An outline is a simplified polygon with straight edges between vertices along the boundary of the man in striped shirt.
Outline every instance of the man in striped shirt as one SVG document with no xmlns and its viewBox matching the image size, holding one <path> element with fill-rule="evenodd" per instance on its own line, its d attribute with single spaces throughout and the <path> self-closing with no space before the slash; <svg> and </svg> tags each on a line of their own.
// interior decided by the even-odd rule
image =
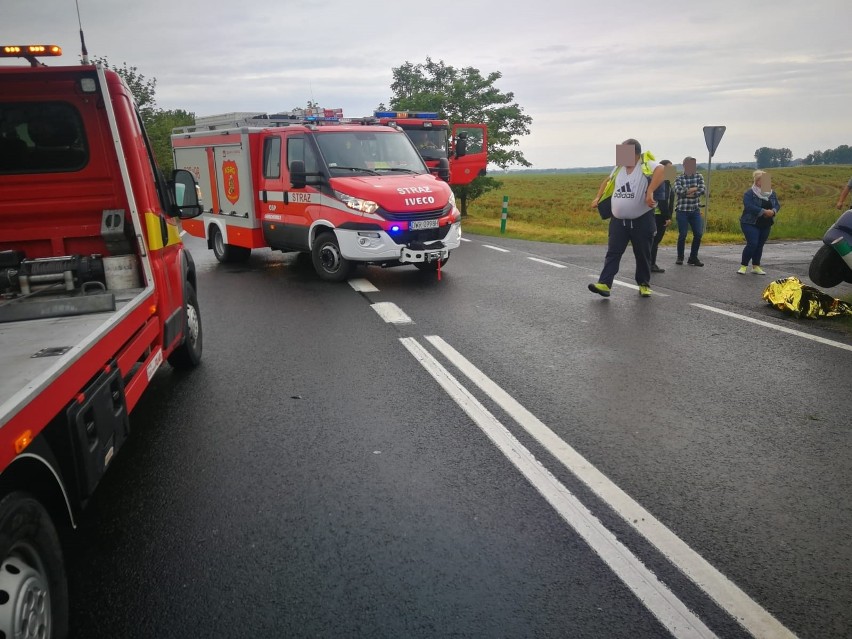
<svg viewBox="0 0 852 639">
<path fill-rule="evenodd" d="M 676 213 L 676 218 L 679 234 L 677 242 L 677 257 L 676 264 L 683 264 L 685 251 L 685 244 L 688 231 L 691 227 L 693 235 L 689 257 L 686 264 L 697 266 L 705 265 L 698 259 L 698 252 L 703 234 L 703 222 L 699 204 L 700 196 L 705 193 L 704 177 L 696 171 L 697 161 L 692 157 L 686 157 L 683 162 L 684 172 L 677 177 L 675 183 L 675 191 L 677 196 Z"/>
</svg>

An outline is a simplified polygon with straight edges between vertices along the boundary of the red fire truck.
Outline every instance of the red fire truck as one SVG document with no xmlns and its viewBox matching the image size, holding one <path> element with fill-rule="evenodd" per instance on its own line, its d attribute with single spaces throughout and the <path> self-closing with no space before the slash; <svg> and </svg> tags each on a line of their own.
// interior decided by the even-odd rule
<svg viewBox="0 0 852 639">
<path fill-rule="evenodd" d="M 487 126 L 483 124 L 455 124 L 451 127 L 448 120 L 440 119 L 436 112 L 426 112 L 374 111 L 374 117 L 377 122 L 383 124 L 395 124 L 404 130 L 420 153 L 427 165 L 434 171 L 449 169 L 449 184 L 458 186 L 467 185 L 477 177 L 486 175 L 487 159 Z"/>
<path fill-rule="evenodd" d="M 68 596 L 60 538 L 70 531 L 131 430 L 129 416 L 164 360 L 179 369 L 191 369 L 200 362 L 202 339 L 194 263 L 181 243 L 177 221 L 200 213 L 193 175 L 178 170 L 167 183 L 156 164 L 130 90 L 117 74 L 98 65 L 46 66 L 37 58 L 62 54 L 59 46 L 0 46 L 0 58 L 24 57 L 32 66 L 0 66 L 0 385 L 0 587 L 4 612 L 0 613 L 0 637 L 63 637 L 67 634 Z"/>
<path fill-rule="evenodd" d="M 283 251 L 309 253 L 318 276 L 328 281 L 344 281 L 357 263 L 390 266 L 412 264 L 420 269 L 439 272 L 452 250 L 459 246 L 461 235 L 460 217 L 451 188 L 431 173 L 405 134 L 397 126 L 344 124 L 337 117 L 309 116 L 299 113 L 267 115 L 238 113 L 202 118 L 196 126 L 178 128 L 171 134 L 175 166 L 191 171 L 199 182 L 204 197 L 211 198 L 202 216 L 182 225 L 189 234 L 206 239 L 219 262 L 246 260 L 252 249 L 266 247 Z"/>
</svg>

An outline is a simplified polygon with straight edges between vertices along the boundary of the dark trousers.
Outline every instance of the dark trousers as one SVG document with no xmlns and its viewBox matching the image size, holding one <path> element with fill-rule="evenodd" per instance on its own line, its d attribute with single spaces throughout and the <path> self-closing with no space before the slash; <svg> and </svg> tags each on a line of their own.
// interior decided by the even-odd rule
<svg viewBox="0 0 852 639">
<path fill-rule="evenodd" d="M 656 228 L 654 210 L 650 210 L 638 218 L 631 220 L 621 220 L 614 217 L 610 218 L 608 245 L 604 266 L 598 281 L 611 287 L 615 277 L 619 270 L 621 258 L 626 249 L 628 244 L 632 244 L 636 265 L 635 279 L 638 285 L 650 284 L 651 249 Z"/>
<path fill-rule="evenodd" d="M 746 267 L 751 260 L 753 266 L 759 266 L 761 262 L 763 248 L 770 234 L 771 226 L 759 227 L 753 224 L 740 223 L 746 242 L 740 263 Z"/>
<path fill-rule="evenodd" d="M 656 233 L 654 237 L 651 252 L 651 265 L 656 264 L 657 260 L 658 247 L 667 229 L 666 222 L 669 220 L 664 219 L 662 215 L 655 215 Z"/>
</svg>

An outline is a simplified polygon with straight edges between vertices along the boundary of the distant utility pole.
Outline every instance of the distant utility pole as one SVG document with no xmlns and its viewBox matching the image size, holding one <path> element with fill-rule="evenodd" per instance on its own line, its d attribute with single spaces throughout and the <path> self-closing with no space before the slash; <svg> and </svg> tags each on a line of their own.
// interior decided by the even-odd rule
<svg viewBox="0 0 852 639">
<path fill-rule="evenodd" d="M 711 195 L 710 186 L 712 158 L 726 130 L 726 126 L 704 126 L 703 130 L 706 143 L 709 152 L 708 167 L 708 176 L 706 194 L 705 222 L 704 226 L 705 232 L 707 227 L 707 219 L 709 215 Z"/>
</svg>

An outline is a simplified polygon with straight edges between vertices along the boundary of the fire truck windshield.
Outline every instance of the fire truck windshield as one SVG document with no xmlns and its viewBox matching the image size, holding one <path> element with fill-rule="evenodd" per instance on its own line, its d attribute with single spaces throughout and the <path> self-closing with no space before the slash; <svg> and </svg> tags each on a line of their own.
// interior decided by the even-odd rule
<svg viewBox="0 0 852 639">
<path fill-rule="evenodd" d="M 444 129 L 405 129 L 406 133 L 425 160 L 435 160 L 443 158 L 447 158 L 447 131 Z"/>
<path fill-rule="evenodd" d="M 339 177 L 343 175 L 351 175 L 353 171 L 361 171 L 365 173 L 380 174 L 385 171 L 409 171 L 415 173 L 427 173 L 428 169 L 421 158 L 403 134 L 392 130 L 384 131 L 334 131 L 329 128 L 317 132 L 316 140 L 332 177 Z"/>
</svg>

